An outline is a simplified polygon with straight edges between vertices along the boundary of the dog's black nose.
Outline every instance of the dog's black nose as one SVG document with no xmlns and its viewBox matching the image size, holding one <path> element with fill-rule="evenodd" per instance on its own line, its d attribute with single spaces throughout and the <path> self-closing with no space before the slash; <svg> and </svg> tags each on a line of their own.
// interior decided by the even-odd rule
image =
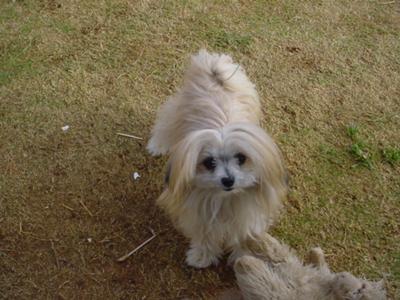
<svg viewBox="0 0 400 300">
<path fill-rule="evenodd" d="M 221 180 L 222 183 L 224 187 L 225 187 L 229 188 L 233 186 L 234 182 L 234 178 L 230 177 L 223 177 Z"/>
</svg>

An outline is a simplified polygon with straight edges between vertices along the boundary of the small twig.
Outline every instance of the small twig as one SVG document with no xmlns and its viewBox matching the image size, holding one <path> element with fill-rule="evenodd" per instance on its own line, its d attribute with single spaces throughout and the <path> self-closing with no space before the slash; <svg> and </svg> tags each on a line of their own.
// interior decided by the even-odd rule
<svg viewBox="0 0 400 300">
<path fill-rule="evenodd" d="M 113 236 L 107 237 L 107 236 L 102 239 L 103 240 L 98 241 L 98 243 L 105 243 L 110 242 L 115 239 L 119 237 L 122 238 L 120 235 L 121 234 L 116 233 L 118 234 L 111 235 Z"/>
<path fill-rule="evenodd" d="M 64 300 L 64 299 L 68 299 L 60 292 L 59 291 L 58 295 L 60 298 Z"/>
<path fill-rule="evenodd" d="M 94 277 L 95 274 L 87 273 L 84 275 L 90 275 L 88 277 L 94 281 L 98 284 L 101 284 L 101 282 L 95 278 Z"/>
<path fill-rule="evenodd" d="M 86 268 L 86 261 L 81 251 L 77 250 L 78 254 L 79 253 L 81 261 L 82 261 L 84 267 L 85 266 Z"/>
<path fill-rule="evenodd" d="M 68 280 L 64 282 L 57 288 L 60 289 L 70 282 L 70 280 Z"/>
<path fill-rule="evenodd" d="M 80 198 L 79 201 L 79 202 L 91 217 L 93 217 L 93 215 L 83 202 Z"/>
<path fill-rule="evenodd" d="M 40 290 L 40 288 L 31 280 L 27 280 L 27 282 L 30 282 L 33 286 L 35 288 Z"/>
<path fill-rule="evenodd" d="M 150 228 L 150 230 L 152 234 L 152 236 L 137 247 L 133 250 L 127 254 L 121 257 L 116 261 L 121 262 L 127 259 L 128 258 L 137 251 L 147 244 L 157 236 L 154 231 Z"/>
<path fill-rule="evenodd" d="M 143 138 L 136 136 L 128 134 L 122 133 L 117 133 L 117 135 L 131 138 L 141 140 L 143 140 Z"/>
<path fill-rule="evenodd" d="M 117 81 L 123 76 L 128 75 L 128 73 L 123 73 L 119 75 L 116 79 Z"/>
<path fill-rule="evenodd" d="M 382 5 L 393 4 L 396 2 L 394 1 L 390 1 L 386 2 L 380 3 Z"/>
<path fill-rule="evenodd" d="M 52 240 L 53 239 L 49 239 L 41 238 L 37 236 L 32 233 L 28 232 L 24 232 L 24 231 L 21 233 L 30 235 L 30 237 L 36 240 L 43 241 L 47 242 Z"/>
<path fill-rule="evenodd" d="M 67 209 L 71 211 L 74 211 L 74 209 L 62 203 L 61 205 Z"/>
<path fill-rule="evenodd" d="M 97 243 L 107 243 L 112 241 L 113 237 L 110 238 L 106 237 L 104 238 Z"/>
<path fill-rule="evenodd" d="M 20 234 L 26 234 L 31 236 L 31 238 L 42 241 L 58 241 L 55 239 L 48 239 L 42 238 L 30 232 L 23 231 L 22 226 L 22 222 L 20 222 Z"/>
<path fill-rule="evenodd" d="M 54 246 L 53 240 L 50 240 L 52 250 L 53 250 L 54 255 L 57 267 L 57 269 L 60 269 L 60 266 L 57 253 Z"/>
</svg>

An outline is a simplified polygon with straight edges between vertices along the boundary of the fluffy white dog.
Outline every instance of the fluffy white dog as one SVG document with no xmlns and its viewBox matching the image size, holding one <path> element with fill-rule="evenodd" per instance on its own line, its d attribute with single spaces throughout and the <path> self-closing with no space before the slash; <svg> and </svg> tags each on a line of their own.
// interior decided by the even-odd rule
<svg viewBox="0 0 400 300">
<path fill-rule="evenodd" d="M 246 239 L 262 234 L 277 216 L 281 205 L 281 198 L 286 192 L 286 176 L 279 149 L 268 135 L 260 128 L 259 123 L 261 113 L 259 100 L 255 88 L 239 65 L 235 64 L 229 56 L 209 53 L 202 49 L 198 54 L 194 55 L 185 76 L 183 87 L 160 108 L 148 147 L 149 152 L 154 155 L 169 154 L 166 180 L 167 186 L 158 200 L 158 204 L 165 209 L 175 224 L 192 243 L 186 259 L 189 265 L 199 268 L 203 268 L 218 263 L 218 258 L 226 251 L 232 251 L 230 262 L 242 253 L 241 245 Z"/>
<path fill-rule="evenodd" d="M 236 294 L 236 299 L 255 300 L 376 300 L 386 300 L 386 292 L 383 281 L 374 282 L 358 278 L 347 272 L 335 273 L 330 270 L 325 260 L 323 252 L 319 247 L 311 249 L 307 265 L 303 263 L 288 246 L 279 242 L 270 235 L 266 234 L 250 246 L 251 252 L 259 258 L 252 256 L 243 256 L 237 260 L 234 267 L 236 276 L 243 298 Z M 234 299 L 231 295 L 221 299 Z"/>
</svg>

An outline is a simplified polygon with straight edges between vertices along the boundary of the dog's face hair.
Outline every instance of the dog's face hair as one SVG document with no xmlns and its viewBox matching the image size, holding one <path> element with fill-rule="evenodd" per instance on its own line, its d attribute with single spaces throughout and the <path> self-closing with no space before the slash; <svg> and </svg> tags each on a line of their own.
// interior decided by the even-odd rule
<svg viewBox="0 0 400 300">
<path fill-rule="evenodd" d="M 228 126 L 220 130 L 209 129 L 196 131 L 187 136 L 184 140 L 175 147 L 169 163 L 171 167 L 169 186 L 174 193 L 181 194 L 184 190 L 195 189 L 226 194 L 244 191 L 250 188 L 254 188 L 261 193 L 274 193 L 278 194 L 286 188 L 285 179 L 285 173 L 278 148 L 270 137 L 260 127 L 250 124 L 237 124 Z"/>
<path fill-rule="evenodd" d="M 385 292 L 384 283 L 382 280 L 378 282 L 372 282 L 354 277 L 353 275 L 347 272 L 341 272 L 336 275 L 333 281 L 333 285 L 332 289 L 337 299 L 354 300 L 370 300 L 383 299 L 386 293 Z"/>
<path fill-rule="evenodd" d="M 222 190 L 226 192 L 235 191 L 239 191 L 256 185 L 259 179 L 257 175 L 257 171 L 254 167 L 253 161 L 245 149 L 231 145 L 226 145 L 222 139 L 221 143 L 208 145 L 200 152 L 197 163 L 197 167 L 195 177 L 193 182 L 196 187 L 204 189 L 208 188 L 209 189 Z"/>
</svg>

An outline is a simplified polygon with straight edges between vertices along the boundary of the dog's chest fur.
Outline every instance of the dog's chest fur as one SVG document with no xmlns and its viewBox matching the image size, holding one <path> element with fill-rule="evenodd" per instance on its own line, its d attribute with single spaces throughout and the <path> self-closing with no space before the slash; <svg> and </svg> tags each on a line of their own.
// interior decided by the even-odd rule
<svg viewBox="0 0 400 300">
<path fill-rule="evenodd" d="M 178 225 L 187 236 L 200 235 L 205 235 L 208 239 L 224 241 L 224 245 L 220 245 L 228 248 L 252 235 L 256 235 L 261 233 L 266 229 L 268 222 L 266 214 L 263 213 L 263 209 L 257 203 L 255 193 L 251 191 L 232 193 L 198 190 L 194 190 L 187 198 L 184 206 L 183 211 L 178 220 Z"/>
</svg>

